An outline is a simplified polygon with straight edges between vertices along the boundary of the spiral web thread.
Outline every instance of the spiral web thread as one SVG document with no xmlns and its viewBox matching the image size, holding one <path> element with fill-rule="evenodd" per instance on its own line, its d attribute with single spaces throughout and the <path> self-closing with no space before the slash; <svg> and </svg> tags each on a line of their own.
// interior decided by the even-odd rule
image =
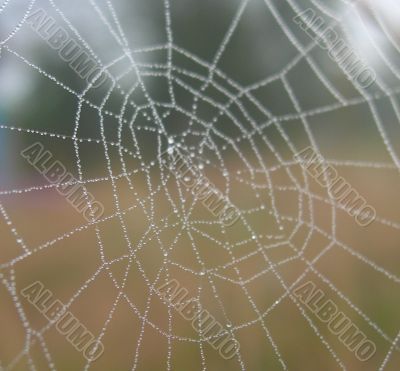
<svg viewBox="0 0 400 371">
<path fill-rule="evenodd" d="M 300 125 L 309 145 L 318 153 L 325 153 L 314 134 L 310 121 L 324 114 L 363 105 L 369 109 L 390 162 L 325 160 L 338 169 L 347 168 L 396 173 L 400 166 L 393 139 L 388 133 L 377 102 L 386 99 L 400 124 L 400 109 L 396 97 L 400 89 L 391 87 L 379 76 L 372 92 L 362 89 L 355 82 L 351 82 L 358 95 L 348 98 L 331 82 L 312 55 L 318 45 L 312 39 L 304 47 L 274 1 L 266 0 L 262 3 L 279 26 L 281 31 L 297 52 L 278 73 L 246 86 L 241 85 L 217 67 L 227 49 L 251 0 L 241 1 L 210 63 L 175 44 L 170 0 L 163 0 L 166 43 L 135 50 L 128 40 L 113 1 L 98 2 L 89 0 L 93 14 L 104 26 L 122 52 L 118 58 L 105 65 L 54 0 L 49 0 L 49 8 L 59 15 L 68 31 L 85 46 L 92 56 L 105 71 L 125 62 L 127 67 L 117 76 L 110 74 L 112 83 L 99 104 L 92 102 L 89 94 L 90 86 L 81 92 L 76 91 L 11 47 L 10 42 L 24 26 L 24 21 L 36 4 L 31 0 L 21 22 L 2 44 L 1 54 L 24 63 L 42 78 L 47 79 L 76 99 L 78 106 L 70 135 L 19 127 L 4 123 L 0 127 L 3 132 L 15 131 L 34 137 L 56 138 L 72 143 L 79 182 L 89 188 L 92 184 L 106 182 L 112 186 L 114 212 L 107 211 L 99 220 L 81 225 L 37 246 L 28 246 L 5 206 L 0 203 L 0 212 L 14 239 L 18 255 L 0 265 L 0 279 L 13 301 L 26 333 L 25 346 L 10 364 L 0 363 L 1 369 L 12 369 L 24 357 L 30 370 L 38 369 L 30 353 L 32 345 L 39 342 L 50 370 L 57 369 L 45 339 L 45 334 L 55 324 L 51 323 L 39 330 L 34 330 L 26 317 L 16 285 L 16 267 L 24 261 L 88 229 L 94 229 L 102 263 L 90 278 L 80 286 L 65 304 L 69 308 L 105 271 L 118 292 L 98 335 L 99 342 L 104 338 L 119 304 L 125 301 L 142 325 L 136 344 L 132 344 L 133 354 L 129 355 L 133 371 L 139 367 L 143 338 L 146 326 L 151 326 L 169 343 L 165 368 L 172 369 L 174 341 L 198 343 L 201 370 L 208 369 L 201 332 L 186 338 L 174 333 L 173 308 L 168 308 L 168 327 L 163 329 L 151 322 L 148 316 L 156 287 L 171 278 L 170 269 L 177 267 L 200 279 L 196 294 L 199 303 L 205 286 L 211 288 L 226 326 L 234 338 L 237 331 L 250 326 L 259 326 L 280 367 L 287 370 L 287 362 L 281 350 L 282 346 L 265 321 L 287 299 L 291 301 L 338 368 L 347 369 L 346 365 L 321 331 L 315 317 L 305 309 L 291 291 L 311 272 L 337 295 L 336 300 L 346 304 L 375 334 L 384 340 L 385 350 L 378 369 L 394 369 L 390 362 L 398 350 L 399 332 L 388 334 L 324 274 L 316 268 L 316 262 L 333 250 L 339 249 L 388 281 L 399 285 L 400 277 L 337 237 L 337 214 L 343 211 L 330 194 L 318 195 L 311 188 L 309 175 L 302 169 L 300 178 L 296 173 L 293 155 L 303 149 L 287 134 L 284 123 L 294 121 Z M 224 193 L 235 203 L 234 187 L 245 187 L 256 196 L 258 205 L 250 208 L 241 207 L 240 225 L 246 238 L 232 242 L 224 238 L 230 231 L 210 216 L 206 221 L 190 216 L 200 201 L 187 195 L 178 180 L 162 168 L 159 158 L 168 145 L 180 146 L 190 153 L 195 153 L 194 160 L 221 173 Z M 288 75 L 301 63 L 307 63 L 334 103 L 304 111 Z M 240 323 L 232 323 L 217 289 L 215 280 L 226 280 L 237 286 L 248 301 L 254 316 L 253 320 Z M 295 110 L 283 115 L 273 115 L 264 103 L 255 97 L 254 92 L 276 82 L 281 83 Z M 108 176 L 87 179 L 79 148 L 84 143 L 96 143 L 103 147 Z M 253 281 L 273 276 L 285 291 L 267 308 L 260 309 L 246 286 Z M 112 220 L 119 223 L 128 253 L 108 261 L 103 252 L 102 226 Z M 137 254 L 153 239 L 158 243 L 163 259 L 155 278 L 150 280 Z M 131 268 L 139 272 L 147 286 L 145 311 L 140 311 L 125 291 Z M 202 259 L 202 247 L 195 241 L 199 235 L 224 250 L 231 259 L 224 265 L 210 267 L 210 262 Z M 168 258 L 181 234 L 187 235 L 198 268 L 191 268 Z M 137 244 L 133 244 L 128 234 L 127 214 L 141 208 L 146 215 L 148 226 Z M 97 112 L 100 138 L 79 137 L 82 110 L 89 106 Z M 165 78 L 168 84 L 169 101 L 161 102 L 151 97 L 145 82 L 146 77 Z M 312 3 L 329 21 L 332 28 L 340 29 L 343 15 L 355 11 L 354 3 L 343 2 L 344 14 L 338 16 L 318 0 Z M 146 163 L 136 136 L 143 131 L 154 135 L 158 155 Z M 171 135 L 165 124 L 172 110 L 181 114 L 187 119 L 187 128 L 178 135 Z M 237 265 L 257 255 L 266 267 L 245 279 Z M 55 188 L 58 184 L 1 190 L 1 198 L 29 193 L 35 194 Z M 281 211 L 277 197 L 280 192 L 296 194 L 297 214 L 288 214 Z M 295 280 L 288 282 L 278 269 L 296 260 L 303 262 L 306 268 Z M 319 201 L 328 207 L 331 221 L 329 228 L 318 226 L 312 203 Z M 128 209 L 121 206 L 117 183 L 121 179 L 125 179 L 136 201 Z M 251 217 L 255 212 L 270 217 L 273 232 L 261 234 L 253 228 Z M 305 257 L 304 252 L 314 235 L 324 236 L 328 242 L 312 260 Z M 279 149 L 264 132 L 272 126 L 276 129 L 292 156 L 283 156 Z M 140 63 L 136 57 L 151 52 L 166 52 L 167 60 L 163 63 Z M 278 262 L 272 262 L 268 251 L 289 245 L 292 255 Z M 137 194 L 131 176 L 142 173 L 148 188 L 148 197 Z M 177 56 L 185 58 L 206 71 L 203 75 L 178 66 L 173 60 Z M 169 203 L 171 213 L 158 217 L 155 196 L 162 193 Z M 192 109 L 183 108 L 174 96 L 178 86 L 192 97 Z M 109 119 L 115 119 L 118 124 L 118 142 L 108 140 L 104 129 Z M 397 232 L 400 228 L 399 222 L 378 215 L 374 224 Z M 107 102 L 112 94 L 117 94 L 123 103 L 121 111 L 116 113 L 106 109 Z M 231 137 L 215 127 L 222 117 L 227 117 L 235 130 Z M 121 261 L 127 262 L 122 281 L 117 281 L 109 267 Z M 227 152 L 233 152 L 242 163 L 242 170 L 233 171 L 226 162 Z M 159 236 L 161 232 L 171 228 L 178 231 L 171 245 L 166 245 Z M 281 170 L 286 173 L 289 185 L 274 185 L 272 173 Z M 216 111 L 211 119 L 200 118 L 201 106 L 204 102 Z M 115 174 L 110 148 L 117 150 L 122 172 Z M 129 148 L 123 144 L 123 127 L 129 127 L 133 145 Z M 248 369 L 240 350 L 233 361 L 237 369 Z M 304 225 L 309 230 L 300 246 L 293 238 Z M 238 248 L 251 242 L 254 250 L 239 257 L 235 256 Z M 385 66 L 399 79 L 400 71 L 388 58 L 384 58 Z M 303 10 L 294 0 L 285 0 L 296 15 Z M 268 150 L 276 165 L 267 164 L 260 146 Z M 208 226 L 217 226 L 222 234 L 217 238 L 207 231 Z M 212 87 L 225 97 L 221 100 L 207 95 Z M 233 268 L 236 279 L 223 275 L 226 267 Z M 138 161 L 138 168 L 130 168 L 126 156 Z M 135 102 L 134 94 L 139 91 L 144 100 L 143 104 Z M 3 2 L 0 11 L 5 12 L 13 0 Z M 249 105 L 261 115 L 262 119 L 253 118 Z M 133 120 L 127 120 L 124 113 L 133 108 Z M 188 137 L 196 139 L 197 145 L 185 144 Z M 140 114 L 148 124 L 135 123 Z M 157 183 L 152 176 L 155 170 L 161 175 Z M 374 13 L 383 30 L 387 31 L 378 14 Z M 378 45 L 372 43 L 377 53 L 385 57 Z M 134 81 L 129 89 L 125 88 L 128 79 Z M 89 360 L 83 369 L 88 370 L 93 364 Z M 399 50 L 393 38 L 388 36 L 389 41 Z M 249 152 L 256 160 L 247 160 Z M 172 195 L 171 184 L 178 193 Z M 248 148 L 240 149 L 244 141 Z M 188 80 L 196 82 L 191 87 Z"/>
</svg>

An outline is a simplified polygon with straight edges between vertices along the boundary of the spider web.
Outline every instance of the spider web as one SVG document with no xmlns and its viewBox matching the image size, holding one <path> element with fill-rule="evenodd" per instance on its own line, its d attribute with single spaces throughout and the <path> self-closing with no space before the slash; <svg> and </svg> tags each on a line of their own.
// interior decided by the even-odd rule
<svg viewBox="0 0 400 371">
<path fill-rule="evenodd" d="M 398 41 L 372 2 L 367 4 L 377 27 L 390 47 L 382 48 L 374 36 L 365 31 L 371 49 L 381 59 L 380 72 L 372 87 L 364 89 L 346 77 L 346 73 L 292 22 L 292 17 L 311 6 L 335 29 L 351 40 L 348 18 L 359 17 L 359 7 L 344 0 L 339 5 L 319 2 L 238 0 L 223 9 L 230 20 L 221 20 L 224 32 L 203 42 L 210 45 L 211 57 L 201 48 L 182 46 L 173 19 L 182 9 L 172 0 L 157 1 L 164 25 L 164 43 L 152 43 L 139 47 L 130 40 L 130 30 L 135 30 L 119 1 L 86 1 L 81 18 L 91 21 L 98 32 L 94 38 L 76 18 L 82 4 L 73 2 L 4 0 L 0 8 L 0 18 L 10 20 L 9 30 L 1 38 L 1 58 L 22 66 L 73 104 L 68 126 L 41 128 L 3 122 L 0 127 L 4 137 L 44 142 L 56 154 L 74 161 L 76 180 L 106 206 L 102 218 L 87 222 L 53 192 L 63 184 L 15 185 L 0 191 L 4 255 L 0 263 L 3 317 L 19 322 L 12 331 L 3 328 L 1 369 L 55 370 L 65 368 L 66 359 L 80 357 L 73 367 L 84 370 L 117 368 L 126 369 L 300 369 L 316 369 L 320 358 L 326 369 L 395 369 L 399 362 L 399 327 L 395 313 L 400 300 L 396 297 L 399 282 L 397 248 L 399 224 L 394 191 L 400 165 L 396 140 L 400 118 Z M 108 86 L 97 89 L 60 78 L 53 66 L 41 66 L 23 39 L 29 38 L 25 19 L 39 5 L 51 14 L 85 49 L 109 77 Z M 39 277 L 105 345 L 105 354 L 96 362 L 86 361 L 54 332 L 54 322 L 42 323 L 18 292 Z M 311 277 L 377 345 L 377 354 L 365 364 L 359 362 L 293 294 L 293 289 Z M 372 226 L 359 228 L 327 190 L 320 188 L 292 156 L 309 146 L 324 156 L 326 162 L 345 174 L 379 212 Z M 240 350 L 230 361 L 221 359 L 200 332 L 195 332 L 177 313 L 159 300 L 154 288 L 175 277 L 203 307 L 208 309 L 240 345 Z M 183 149 L 241 212 L 239 221 L 232 227 L 223 226 L 160 162 L 161 155 L 172 145 Z M 243 20 L 256 14 L 273 24 L 280 41 L 269 46 L 269 37 L 265 36 L 266 59 L 275 60 L 279 68 L 255 79 L 256 71 L 229 63 L 241 33 L 252 26 Z M 60 268 L 65 258 L 71 264 L 60 279 L 52 279 L 44 271 Z M 63 209 L 58 214 L 43 207 L 45 194 Z M 112 40 L 112 48 L 102 55 L 98 51 L 102 38 Z M 27 225 L 40 223 L 47 225 L 35 238 Z M 237 64 L 251 63 L 239 50 Z M 216 4 L 204 2 L 210 16 Z M 19 347 L 5 347 L 14 336 Z M 14 6 L 19 19 L 9 19 Z M 279 95 L 284 104 L 276 103 L 272 95 Z M 22 150 L 16 144 L 15 157 Z M 264 51 L 256 49 L 262 59 Z"/>
</svg>

